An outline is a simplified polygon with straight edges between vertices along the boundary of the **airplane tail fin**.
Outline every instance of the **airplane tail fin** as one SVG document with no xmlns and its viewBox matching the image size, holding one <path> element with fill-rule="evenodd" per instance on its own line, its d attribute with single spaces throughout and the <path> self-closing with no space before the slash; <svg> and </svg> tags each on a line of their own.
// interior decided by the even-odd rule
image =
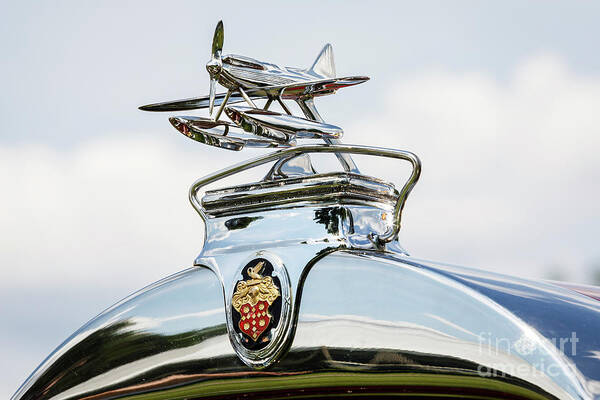
<svg viewBox="0 0 600 400">
<path fill-rule="evenodd" d="M 335 78 L 336 76 L 335 66 L 333 54 L 333 50 L 331 44 L 326 44 L 321 51 L 312 65 L 309 70 L 319 75 L 323 76 L 327 78 Z"/>
</svg>

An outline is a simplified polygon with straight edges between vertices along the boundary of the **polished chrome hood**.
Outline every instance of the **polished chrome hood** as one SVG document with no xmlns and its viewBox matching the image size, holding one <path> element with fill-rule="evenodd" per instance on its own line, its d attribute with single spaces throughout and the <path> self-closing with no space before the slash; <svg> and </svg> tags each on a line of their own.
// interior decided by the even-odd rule
<svg viewBox="0 0 600 400">
<path fill-rule="evenodd" d="M 306 264 L 295 296 L 299 305 L 292 318 L 291 339 L 283 354 L 266 369 L 244 365 L 230 339 L 222 286 L 216 274 L 203 265 L 195 266 L 149 286 L 107 310 L 81 328 L 49 356 L 15 395 L 12 399 L 144 398 L 234 398 L 242 393 L 248 398 L 278 398 L 282 397 L 359 394 L 449 394 L 512 398 L 593 398 L 598 396 L 599 361 L 597 357 L 600 303 L 578 293 L 550 284 L 517 279 L 490 273 L 427 262 L 397 253 L 359 250 L 336 250 L 317 255 Z M 297 255 L 294 247 L 275 250 L 286 263 Z M 572 343 L 567 341 L 562 352 L 556 339 L 568 339 L 576 332 L 576 354 L 571 353 Z"/>
</svg>

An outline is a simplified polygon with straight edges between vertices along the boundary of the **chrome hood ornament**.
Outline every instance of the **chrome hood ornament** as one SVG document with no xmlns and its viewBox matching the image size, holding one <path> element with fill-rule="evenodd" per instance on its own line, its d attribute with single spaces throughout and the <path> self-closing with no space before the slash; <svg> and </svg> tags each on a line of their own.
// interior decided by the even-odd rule
<svg viewBox="0 0 600 400">
<path fill-rule="evenodd" d="M 209 96 L 142 106 L 146 111 L 175 111 L 208 109 L 209 116 L 171 116 L 169 120 L 175 129 L 196 142 L 237 152 L 249 147 L 275 148 L 271 152 L 199 178 L 189 189 L 189 200 L 205 224 L 204 244 L 192 267 L 148 286 L 98 315 L 59 346 L 34 372 L 13 396 L 13 400 L 146 398 L 151 399 L 218 398 L 292 398 L 354 396 L 544 399 L 600 399 L 600 337 L 600 289 L 565 287 L 425 261 L 408 256 L 398 242 L 403 206 L 421 174 L 419 157 L 409 151 L 341 144 L 342 128 L 325 122 L 316 109 L 313 98 L 335 93 L 338 89 L 368 81 L 367 76 L 337 78 L 331 45 L 326 45 L 309 69 L 281 67 L 246 57 L 222 54 L 225 28 L 218 22 L 207 68 L 210 80 Z M 361 173 L 352 156 L 358 154 L 396 159 L 411 164 L 411 174 L 401 187 Z M 268 163 L 272 167 L 260 181 L 208 190 L 206 185 Z M 317 153 L 335 154 L 341 166 L 340 171 L 321 173 L 310 157 Z M 577 348 L 567 355 L 562 346 L 571 337 Z M 288 103 L 294 100 L 304 115 L 292 115 Z M 225 93 L 216 93 L 217 83 L 228 89 Z M 269 109 L 277 101 L 284 113 Z"/>
<path fill-rule="evenodd" d="M 207 266 L 220 276 L 224 288 L 230 340 L 240 359 L 249 366 L 262 369 L 278 359 L 293 338 L 292 314 L 297 305 L 293 293 L 298 290 L 302 270 L 316 255 L 339 247 L 384 250 L 388 245 L 401 251 L 397 239 L 403 206 L 420 173 L 420 162 L 415 154 L 405 151 L 341 144 L 342 128 L 325 122 L 316 109 L 313 98 L 335 93 L 338 89 L 367 81 L 366 77 L 336 78 L 332 46 L 327 44 L 309 69 L 282 67 L 241 56 L 221 55 L 224 35 L 223 24 L 219 22 L 214 34 L 211 58 L 206 67 L 211 81 L 209 97 L 148 105 L 139 108 L 149 111 L 208 109 L 211 117 L 172 116 L 169 121 L 178 131 L 200 143 L 231 150 L 241 150 L 247 147 L 273 147 L 281 150 L 243 162 L 200 179 L 190 188 L 190 201 L 205 222 L 206 243 L 195 264 Z M 361 174 L 351 154 L 362 154 L 400 159 L 412 163 L 412 174 L 400 192 L 391 184 Z M 199 192 L 205 185 L 266 163 L 273 163 L 273 167 L 262 181 L 208 192 L 200 199 Z M 309 156 L 314 153 L 335 153 L 344 172 L 320 174 L 315 169 Z M 267 290 L 262 279 L 276 282 L 278 296 L 269 301 L 239 303 L 241 295 L 247 300 L 245 290 Z M 294 100 L 303 112 L 303 116 L 293 116 L 285 101 Z M 270 271 L 262 278 L 247 278 L 259 266 Z M 277 220 L 290 226 L 287 232 L 271 227 Z M 323 140 L 325 144 L 298 145 L 298 140 Z M 226 94 L 215 94 L 216 82 L 229 89 Z M 274 101 L 279 103 L 285 114 L 269 110 Z M 245 101 L 248 106 L 232 106 L 236 101 Z M 213 115 L 212 104 L 217 104 L 219 108 Z M 266 100 L 261 108 L 254 102 Z M 283 247 L 276 244 L 281 240 L 286 243 Z M 296 209 L 294 213 L 285 212 L 291 208 Z"/>
<path fill-rule="evenodd" d="M 180 132 L 197 142 L 225 149 L 239 151 L 246 147 L 289 148 L 284 150 L 248 161 L 198 180 L 190 190 L 190 201 L 206 222 L 206 213 L 203 206 L 196 196 L 199 189 L 204 185 L 256 166 L 275 161 L 275 165 L 264 181 L 294 176 L 319 177 L 310 160 L 310 153 L 335 153 L 346 173 L 352 173 L 364 180 L 378 181 L 362 175 L 350 154 L 364 154 L 401 159 L 410 162 L 413 168 L 411 176 L 402 189 L 380 214 L 391 219 L 378 225 L 385 225 L 385 231 L 362 232 L 364 246 L 381 248 L 396 239 L 400 226 L 401 213 L 407 197 L 419 178 L 421 165 L 417 156 L 410 152 L 363 146 L 342 146 L 340 140 L 343 134 L 342 128 L 325 122 L 316 109 L 313 98 L 336 93 L 337 89 L 365 82 L 370 78 L 364 76 L 336 77 L 332 46 L 327 43 L 309 69 L 279 66 L 238 55 L 222 55 L 224 36 L 223 22 L 219 20 L 213 38 L 211 58 L 206 67 L 210 77 L 210 94 L 204 97 L 145 105 L 139 108 L 146 111 L 178 111 L 208 108 L 212 117 L 178 116 L 169 118 L 172 125 Z M 305 116 L 294 116 L 284 100 L 293 100 L 298 104 Z M 297 146 L 298 139 L 322 139 L 327 145 L 311 145 Z M 279 103 L 285 114 L 269 110 L 274 101 Z M 216 94 L 215 89 L 217 82 L 228 89 L 226 93 Z M 313 183 L 299 183 L 307 191 L 311 191 Z M 263 107 L 258 107 L 254 100 L 266 99 Z M 228 105 L 244 101 L 249 105 L 245 107 Z M 296 202 L 303 197 L 289 198 L 287 202 Z M 274 193 L 270 196 L 279 202 L 280 195 Z M 213 104 L 220 106 L 213 116 Z M 223 111 L 231 121 L 222 120 Z M 371 193 L 376 199 L 380 193 L 376 190 Z"/>
<path fill-rule="evenodd" d="M 316 111 L 312 102 L 312 98 L 336 93 L 338 89 L 366 82 L 369 78 L 364 76 L 336 77 L 332 46 L 327 43 L 310 68 L 306 69 L 279 66 L 239 55 L 222 55 L 224 36 L 223 24 L 221 20 L 217 25 L 213 39 L 211 57 L 206 66 L 210 79 L 210 92 L 208 96 L 146 105 L 139 108 L 146 111 L 180 111 L 208 108 L 211 118 L 181 117 L 171 121 L 180 132 L 193 139 L 202 143 L 231 150 L 240 150 L 246 146 L 255 147 L 287 147 L 295 144 L 295 137 L 323 138 L 327 143 L 333 143 L 343 135 L 341 128 L 324 123 Z M 306 118 L 295 117 L 283 100 L 295 100 L 303 110 Z M 268 111 L 273 102 L 278 102 L 286 114 Z M 244 110 L 227 105 L 245 101 L 250 106 L 251 110 Z M 236 125 L 220 120 L 224 111 Z M 227 89 L 226 93 L 216 93 L 217 82 Z M 260 99 L 266 99 L 264 106 L 260 109 L 255 102 Z M 220 108 L 213 113 L 215 104 Z"/>
</svg>

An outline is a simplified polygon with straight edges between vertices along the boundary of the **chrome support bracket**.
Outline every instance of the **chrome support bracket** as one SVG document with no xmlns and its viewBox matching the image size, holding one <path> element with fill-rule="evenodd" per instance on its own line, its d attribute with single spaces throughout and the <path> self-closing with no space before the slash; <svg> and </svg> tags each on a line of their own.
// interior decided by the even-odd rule
<svg viewBox="0 0 600 400">
<path fill-rule="evenodd" d="M 392 228 L 383 234 L 372 235 L 370 239 L 380 249 L 384 248 L 386 244 L 396 239 L 401 227 L 402 212 L 406 201 L 411 191 L 418 181 L 421 171 L 421 163 L 419 159 L 414 153 L 407 151 L 366 146 L 333 144 L 331 145 L 309 145 L 293 147 L 276 151 L 270 154 L 250 159 L 211 174 L 197 180 L 191 187 L 189 191 L 189 200 L 194 208 L 199 214 L 206 226 L 207 215 L 201 202 L 197 196 L 200 189 L 209 184 L 238 173 L 270 162 L 277 161 L 283 158 L 288 159 L 302 154 L 313 153 L 360 154 L 399 159 L 407 161 L 412 165 L 412 172 L 400 191 L 398 198 L 394 207 Z"/>
</svg>

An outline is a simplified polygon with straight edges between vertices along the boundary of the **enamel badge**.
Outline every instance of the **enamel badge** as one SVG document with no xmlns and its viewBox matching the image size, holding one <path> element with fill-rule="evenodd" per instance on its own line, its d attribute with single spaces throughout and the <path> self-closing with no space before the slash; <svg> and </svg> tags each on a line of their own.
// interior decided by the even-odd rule
<svg viewBox="0 0 600 400">
<path fill-rule="evenodd" d="M 265 367 L 275 360 L 284 349 L 289 333 L 291 310 L 291 302 L 289 277 L 284 264 L 278 256 L 266 251 L 258 251 L 248 258 L 239 268 L 235 278 L 231 283 L 231 290 L 228 303 L 227 322 L 229 336 L 234 349 L 241 360 L 249 366 L 257 368 Z"/>
<path fill-rule="evenodd" d="M 232 306 L 235 311 L 234 320 L 235 327 L 243 334 L 242 343 L 248 348 L 262 348 L 261 344 L 267 344 L 270 340 L 268 333 L 272 326 L 277 324 L 277 320 L 281 310 L 281 295 L 279 287 L 279 280 L 269 275 L 273 270 L 271 263 L 265 259 L 255 259 L 246 266 L 242 273 L 245 279 L 237 282 L 232 299 Z M 271 311 L 274 306 L 276 315 L 274 317 Z"/>
</svg>

